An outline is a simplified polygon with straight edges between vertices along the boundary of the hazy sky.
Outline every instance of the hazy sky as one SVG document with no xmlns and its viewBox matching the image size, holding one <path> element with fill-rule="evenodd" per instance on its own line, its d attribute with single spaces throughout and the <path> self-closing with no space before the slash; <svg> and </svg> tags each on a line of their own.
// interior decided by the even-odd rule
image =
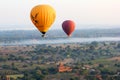
<svg viewBox="0 0 120 80">
<path fill-rule="evenodd" d="M 81 28 L 83 28 L 82 24 L 83 25 L 88 25 L 93 24 L 98 25 L 96 24 L 104 25 L 120 25 L 120 0 L 0 0 L 0 25 L 29 25 L 33 27 L 29 27 L 31 28 L 35 27 L 34 26 L 31 21 L 29 16 L 31 9 L 35 6 L 39 4 L 48 4 L 52 6 L 53 6 L 56 11 L 56 15 L 57 15 L 55 22 L 52 26 L 52 28 L 61 28 L 61 24 L 64 20 L 69 19 L 71 19 L 75 21 L 76 25 L 76 27 Z M 28 27 L 30 26 L 23 26 L 26 28 L 30 28 Z M 10 27 L 5 27 L 8 28 L 12 28 Z M 0 28 L 2 27 L 4 26 L 0 26 Z M 87 28 L 86 26 L 85 28 Z M 58 26 L 55 26 L 56 25 Z M 54 26 L 56 27 L 53 27 Z"/>
</svg>

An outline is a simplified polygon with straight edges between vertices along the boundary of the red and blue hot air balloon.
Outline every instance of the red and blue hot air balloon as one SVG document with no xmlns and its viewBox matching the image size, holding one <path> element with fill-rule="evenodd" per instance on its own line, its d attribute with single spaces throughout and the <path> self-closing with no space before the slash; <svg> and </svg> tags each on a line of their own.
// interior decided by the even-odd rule
<svg viewBox="0 0 120 80">
<path fill-rule="evenodd" d="M 62 23 L 62 28 L 69 38 L 70 35 L 71 36 L 72 33 L 75 29 L 75 23 L 71 20 L 67 20 Z"/>
</svg>

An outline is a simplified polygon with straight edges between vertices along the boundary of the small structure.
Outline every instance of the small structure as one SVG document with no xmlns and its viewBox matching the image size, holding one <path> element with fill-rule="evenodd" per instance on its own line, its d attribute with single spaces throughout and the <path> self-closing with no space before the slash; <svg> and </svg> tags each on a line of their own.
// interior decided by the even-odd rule
<svg viewBox="0 0 120 80">
<path fill-rule="evenodd" d="M 101 75 L 97 74 L 96 77 L 98 80 L 103 80 Z"/>
<path fill-rule="evenodd" d="M 10 80 L 10 77 L 8 76 L 6 76 L 6 80 Z"/>
<path fill-rule="evenodd" d="M 60 62 L 58 69 L 59 72 L 68 72 L 72 71 L 72 68 L 65 66 L 61 63 Z"/>
</svg>

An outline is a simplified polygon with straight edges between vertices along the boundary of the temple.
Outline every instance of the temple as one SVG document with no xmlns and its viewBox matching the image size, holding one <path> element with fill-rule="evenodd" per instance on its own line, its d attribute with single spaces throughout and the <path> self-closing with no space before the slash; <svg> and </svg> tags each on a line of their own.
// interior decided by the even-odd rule
<svg viewBox="0 0 120 80">
<path fill-rule="evenodd" d="M 69 67 L 63 65 L 65 64 L 60 63 L 58 69 L 59 72 L 69 72 L 73 70 Z"/>
</svg>

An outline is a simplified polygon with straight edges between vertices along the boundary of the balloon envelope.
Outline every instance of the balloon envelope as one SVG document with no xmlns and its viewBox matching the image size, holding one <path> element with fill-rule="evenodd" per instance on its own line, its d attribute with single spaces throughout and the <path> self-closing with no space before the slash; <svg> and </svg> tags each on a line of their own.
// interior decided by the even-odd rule
<svg viewBox="0 0 120 80">
<path fill-rule="evenodd" d="M 42 34 L 45 34 L 49 29 L 53 23 L 56 17 L 56 13 L 54 9 L 49 5 L 43 5 L 45 4 L 41 5 L 38 5 L 34 7 L 33 8 L 30 13 L 30 16 L 31 20 L 33 23 Z"/>
<path fill-rule="evenodd" d="M 75 23 L 71 20 L 67 20 L 62 23 L 62 28 L 67 35 L 70 36 L 71 36 L 71 35 L 75 28 Z"/>
</svg>

